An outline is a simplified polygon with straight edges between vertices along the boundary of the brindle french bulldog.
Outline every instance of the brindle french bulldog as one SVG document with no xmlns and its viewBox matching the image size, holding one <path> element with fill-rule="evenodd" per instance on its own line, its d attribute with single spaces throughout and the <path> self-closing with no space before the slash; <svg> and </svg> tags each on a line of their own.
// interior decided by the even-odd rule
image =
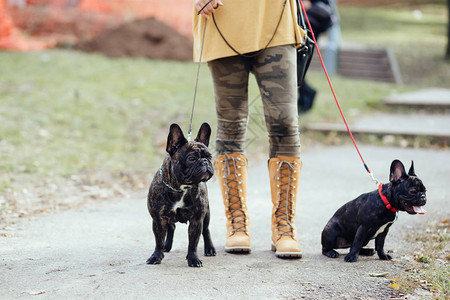
<svg viewBox="0 0 450 300">
<path fill-rule="evenodd" d="M 421 207 L 426 204 L 426 189 L 422 182 L 415 173 L 413 161 L 407 175 L 403 164 L 398 160 L 394 160 L 391 165 L 390 172 L 390 183 L 379 186 L 378 190 L 363 194 L 339 208 L 323 229 L 322 236 L 322 254 L 330 258 L 334 258 L 338 257 L 339 253 L 333 249 L 350 247 L 350 251 L 345 257 L 345 262 L 353 262 L 357 261 L 359 254 L 364 255 L 372 255 L 375 253 L 374 249 L 363 248 L 371 239 L 375 239 L 375 249 L 380 259 L 385 260 L 389 260 L 393 258 L 384 252 L 384 245 L 386 236 L 390 227 L 396 218 L 397 211 L 405 211 L 410 214 L 424 214 L 425 210 Z"/>
<path fill-rule="evenodd" d="M 211 161 L 212 156 L 207 148 L 211 132 L 211 128 L 207 123 L 203 123 L 195 140 L 190 142 L 186 140 L 180 127 L 176 124 L 171 124 L 166 147 L 167 154 L 160 168 L 156 173 L 149 188 L 148 197 L 148 209 L 153 221 L 153 231 L 155 238 L 155 249 L 151 257 L 147 260 L 147 264 L 160 264 L 164 256 L 163 252 L 171 251 L 176 222 L 189 223 L 189 243 L 187 257 L 188 265 L 192 267 L 201 267 L 202 263 L 196 253 L 200 235 L 203 235 L 204 243 L 204 255 L 209 256 L 214 256 L 216 252 L 212 242 L 209 230 L 210 214 L 206 182 L 213 176 L 214 172 Z"/>
</svg>

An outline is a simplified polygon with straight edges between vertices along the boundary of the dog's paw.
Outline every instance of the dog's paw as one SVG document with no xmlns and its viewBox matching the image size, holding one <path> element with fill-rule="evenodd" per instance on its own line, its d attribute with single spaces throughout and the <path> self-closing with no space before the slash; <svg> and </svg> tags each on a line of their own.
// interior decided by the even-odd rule
<svg viewBox="0 0 450 300">
<path fill-rule="evenodd" d="M 188 265 L 191 267 L 202 267 L 202 263 L 200 259 L 198 258 L 196 254 L 188 254 L 186 257 L 186 258 L 188 261 Z"/>
<path fill-rule="evenodd" d="M 336 258 L 340 255 L 339 254 L 338 252 L 334 250 L 329 250 L 331 251 L 323 251 L 322 254 L 330 258 Z"/>
<path fill-rule="evenodd" d="M 162 259 L 164 258 L 164 254 L 163 253 L 159 251 L 155 251 L 151 256 L 151 257 L 147 259 L 146 263 L 149 264 L 161 264 Z"/>
<path fill-rule="evenodd" d="M 173 239 L 169 238 L 167 238 L 164 245 L 163 252 L 170 252 L 172 248 L 173 243 Z"/>
<path fill-rule="evenodd" d="M 212 247 L 205 248 L 204 251 L 204 255 L 207 256 L 214 256 L 216 255 L 216 251 L 214 247 L 210 246 Z"/>
<path fill-rule="evenodd" d="M 390 255 L 383 253 L 378 255 L 381 260 L 391 260 L 392 258 Z"/>
<path fill-rule="evenodd" d="M 372 256 L 376 253 L 375 249 L 371 248 L 362 248 L 359 253 L 360 255 L 365 256 Z"/>
<path fill-rule="evenodd" d="M 346 255 L 344 259 L 345 262 L 356 262 L 358 258 L 358 255 L 350 253 Z"/>
</svg>

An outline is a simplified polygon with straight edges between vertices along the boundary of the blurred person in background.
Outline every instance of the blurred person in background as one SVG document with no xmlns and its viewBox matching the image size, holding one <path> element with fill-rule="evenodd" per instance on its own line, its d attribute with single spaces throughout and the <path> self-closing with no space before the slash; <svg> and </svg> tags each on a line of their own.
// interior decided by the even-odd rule
<svg viewBox="0 0 450 300">
<path fill-rule="evenodd" d="M 337 15 L 333 6 L 334 2 L 332 3 L 328 0 L 303 0 L 302 2 L 315 37 L 317 41 L 321 35 L 334 25 L 336 21 Z M 300 113 L 305 113 L 312 108 L 317 91 L 307 83 L 305 79 L 299 88 L 298 103 L 298 109 Z"/>
</svg>

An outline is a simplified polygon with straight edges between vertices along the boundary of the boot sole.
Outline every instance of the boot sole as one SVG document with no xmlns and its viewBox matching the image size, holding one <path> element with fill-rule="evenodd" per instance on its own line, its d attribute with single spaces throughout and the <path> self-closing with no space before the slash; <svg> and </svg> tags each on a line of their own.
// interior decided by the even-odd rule
<svg viewBox="0 0 450 300">
<path fill-rule="evenodd" d="M 251 248 L 249 247 L 225 247 L 225 252 L 230 253 L 249 253 L 251 252 Z"/>
<path fill-rule="evenodd" d="M 300 252 L 280 252 L 276 251 L 276 246 L 272 244 L 272 251 L 276 252 L 275 253 L 275 256 L 279 258 L 302 258 L 302 253 Z"/>
</svg>

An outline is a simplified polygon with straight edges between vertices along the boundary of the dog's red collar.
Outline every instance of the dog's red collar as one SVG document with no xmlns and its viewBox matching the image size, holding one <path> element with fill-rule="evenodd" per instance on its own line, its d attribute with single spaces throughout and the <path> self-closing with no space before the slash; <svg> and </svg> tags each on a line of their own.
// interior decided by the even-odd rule
<svg viewBox="0 0 450 300">
<path fill-rule="evenodd" d="M 382 188 L 384 184 L 380 184 L 378 188 L 379 195 L 384 203 L 387 209 L 393 212 L 398 212 L 398 209 L 392 207 L 387 198 L 382 192 Z"/>
</svg>

